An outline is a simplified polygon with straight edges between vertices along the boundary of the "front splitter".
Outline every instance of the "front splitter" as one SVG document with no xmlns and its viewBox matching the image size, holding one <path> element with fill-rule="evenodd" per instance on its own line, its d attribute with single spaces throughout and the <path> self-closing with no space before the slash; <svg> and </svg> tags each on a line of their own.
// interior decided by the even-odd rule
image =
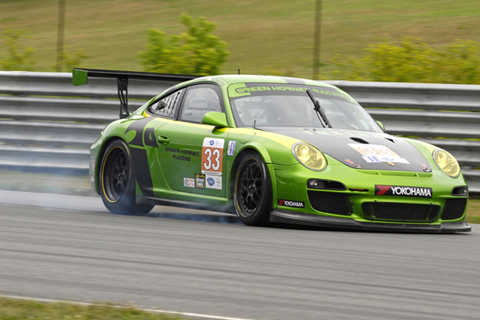
<svg viewBox="0 0 480 320">
<path fill-rule="evenodd" d="M 334 229 L 342 229 L 359 230 L 385 232 L 422 233 L 448 233 L 471 232 L 472 228 L 465 221 L 453 222 L 446 222 L 434 225 L 433 224 L 389 223 L 367 222 L 359 222 L 349 218 L 345 218 L 326 216 L 281 210 L 273 210 L 270 214 L 270 222 L 286 224 L 291 224 L 311 226 Z"/>
</svg>

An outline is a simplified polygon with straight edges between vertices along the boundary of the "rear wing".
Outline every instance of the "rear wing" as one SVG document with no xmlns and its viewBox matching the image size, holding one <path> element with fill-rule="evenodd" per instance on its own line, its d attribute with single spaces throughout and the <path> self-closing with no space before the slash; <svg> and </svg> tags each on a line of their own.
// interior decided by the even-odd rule
<svg viewBox="0 0 480 320">
<path fill-rule="evenodd" d="M 188 75 L 165 74 L 159 73 L 141 72 L 106 70 L 93 69 L 73 68 L 72 73 L 72 81 L 74 86 L 82 85 L 88 83 L 88 78 L 117 78 L 117 85 L 118 95 L 120 102 L 120 111 L 119 116 L 121 119 L 129 116 L 128 105 L 128 79 L 134 79 L 145 80 L 181 82 L 191 80 L 200 76 Z"/>
</svg>

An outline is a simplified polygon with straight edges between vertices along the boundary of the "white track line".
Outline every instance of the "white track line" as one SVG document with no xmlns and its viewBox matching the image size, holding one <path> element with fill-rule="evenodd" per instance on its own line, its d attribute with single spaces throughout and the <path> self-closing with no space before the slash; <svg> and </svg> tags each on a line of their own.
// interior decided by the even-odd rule
<svg viewBox="0 0 480 320">
<path fill-rule="evenodd" d="M 201 314 L 180 312 L 174 311 L 163 310 L 132 307 L 136 309 L 141 310 L 146 312 L 164 314 L 171 314 L 183 316 L 209 319 L 222 320 L 252 320 L 254 319 L 237 318 L 218 316 Z M 103 306 L 102 304 L 98 304 L 82 302 L 48 299 L 39 298 L 16 296 L 4 295 L 0 295 L 0 297 L 5 298 L 25 300 L 31 300 L 40 302 L 55 303 L 62 303 L 79 305 L 88 306 L 93 306 L 97 305 L 99 306 Z M 131 308 L 131 307 L 110 305 L 106 305 L 104 306 L 119 308 Z"/>
</svg>

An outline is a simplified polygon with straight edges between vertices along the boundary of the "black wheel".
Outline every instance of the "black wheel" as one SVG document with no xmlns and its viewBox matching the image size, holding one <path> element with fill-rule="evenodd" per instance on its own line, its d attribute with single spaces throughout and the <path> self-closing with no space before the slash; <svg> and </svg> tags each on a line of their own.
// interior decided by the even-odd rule
<svg viewBox="0 0 480 320">
<path fill-rule="evenodd" d="M 127 144 L 121 140 L 116 140 L 107 147 L 102 160 L 99 174 L 100 188 L 100 192 L 103 202 L 107 209 L 113 213 L 120 214 L 145 214 L 151 211 L 154 205 L 137 204 L 135 190 L 136 186 L 135 177 L 130 153 Z"/>
<path fill-rule="evenodd" d="M 256 226 L 267 225 L 269 221 L 269 216 L 271 209 L 271 183 L 267 168 L 262 158 L 256 153 L 250 152 L 241 158 L 235 178 L 233 199 L 235 212 L 240 220 L 247 225 Z"/>
</svg>

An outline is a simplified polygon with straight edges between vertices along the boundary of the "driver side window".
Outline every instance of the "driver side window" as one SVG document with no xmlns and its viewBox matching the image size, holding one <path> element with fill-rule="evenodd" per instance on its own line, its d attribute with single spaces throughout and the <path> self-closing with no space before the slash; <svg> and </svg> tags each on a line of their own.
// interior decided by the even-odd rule
<svg viewBox="0 0 480 320">
<path fill-rule="evenodd" d="M 219 94 L 218 94 L 215 86 L 209 85 L 196 85 L 189 88 L 187 92 L 183 103 L 183 107 L 181 111 L 180 120 L 190 122 L 201 123 L 203 116 L 208 112 L 214 111 L 218 112 L 222 112 L 222 107 L 220 101 Z"/>
<path fill-rule="evenodd" d="M 163 98 L 157 102 L 148 107 L 148 111 L 156 115 L 169 118 L 174 118 L 175 114 L 178 109 L 179 102 L 181 95 L 184 90 L 179 90 Z"/>
</svg>

